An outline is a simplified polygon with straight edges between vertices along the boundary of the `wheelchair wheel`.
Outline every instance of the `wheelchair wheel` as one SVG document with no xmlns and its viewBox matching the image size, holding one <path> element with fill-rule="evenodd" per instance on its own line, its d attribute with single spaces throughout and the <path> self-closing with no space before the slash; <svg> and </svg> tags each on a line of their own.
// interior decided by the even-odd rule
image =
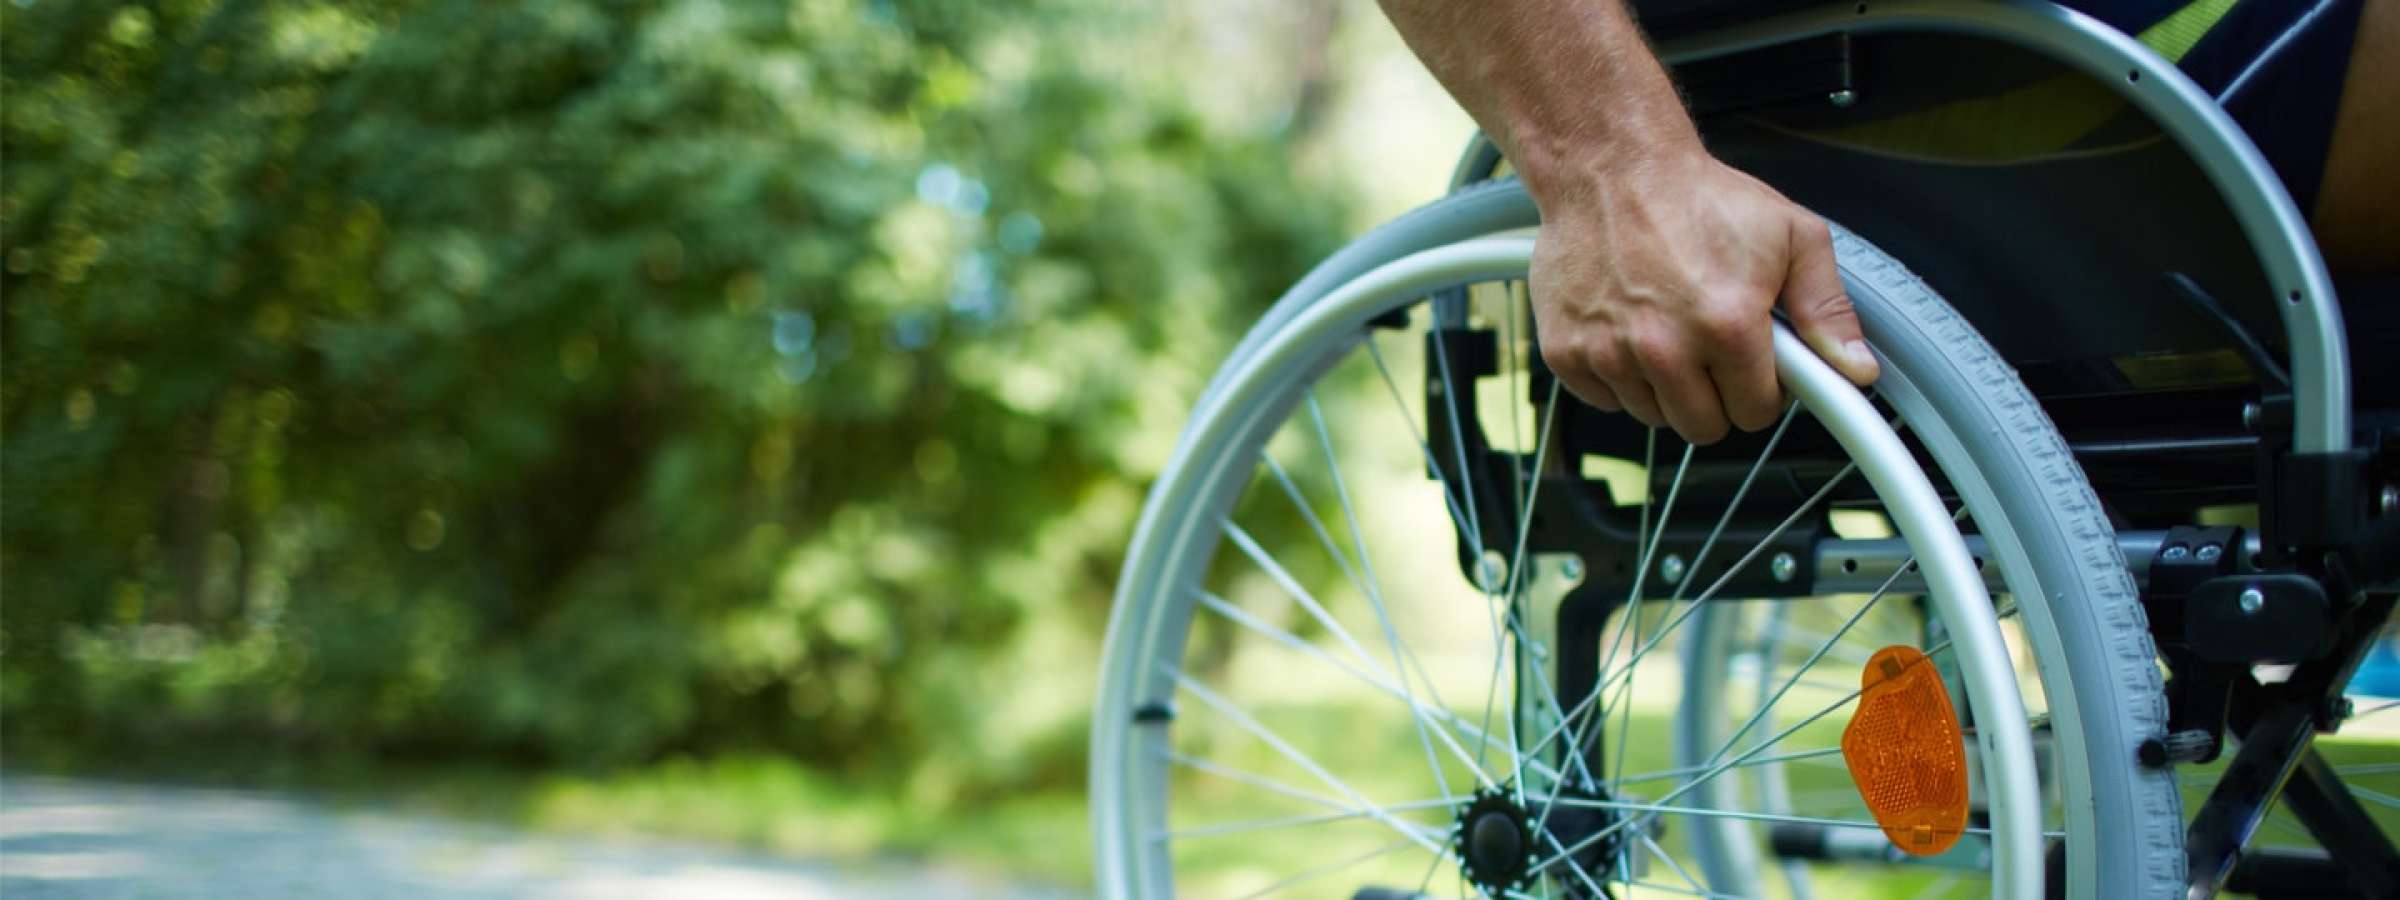
<svg viewBox="0 0 2400 900">
<path fill-rule="evenodd" d="M 1103 662 L 1090 757 L 1097 883 L 1105 896 L 1700 895 L 2039 895 L 2044 844 L 2062 846 L 2071 896 L 2162 897 L 2181 884 L 2180 816 L 2171 777 L 2134 766 L 2135 745 L 2162 727 L 2164 707 L 2139 606 L 2098 504 L 2038 407 L 1978 336 L 1895 263 L 1841 234 L 1841 263 L 1887 373 L 1874 402 L 1855 394 L 1785 335 L 1778 356 L 1799 399 L 1725 509 L 1676 507 L 1694 451 L 1657 433 L 1642 459 L 1553 459 L 1560 394 L 1535 372 L 1521 282 L 1530 239 L 1501 232 L 1532 223 L 1521 190 L 1504 183 L 1470 189 L 1377 231 L 1322 267 L 1266 316 L 1209 388 L 1145 508 L 1121 577 Z M 1976 816 L 1954 850 L 1929 858 L 1800 851 L 1801 837 L 1841 836 L 1823 847 L 1871 846 L 1882 838 L 1831 748 L 1857 694 L 1859 664 L 1880 642 L 1915 645 L 1941 669 L 1965 723 Z M 1797 521 L 1841 513 L 1899 527 L 1879 558 L 1929 600 L 1888 590 L 1739 602 L 1705 584 L 1709 574 L 1804 565 L 1759 543 L 1734 543 L 1678 561 L 1658 550 L 1670 520 L 1729 521 L 1787 430 L 1834 434 L 1839 465 L 1784 467 L 1754 495 Z M 1632 572 L 1586 571 L 1577 554 L 1528 552 L 1526 537 L 1585 499 L 1556 486 L 1580 476 L 1603 478 L 1641 512 Z M 1559 632 L 1561 603 L 1632 580 L 1624 610 L 1595 634 Z M 1517 462 L 1497 468 L 1464 458 L 1461 421 L 1494 435 Z M 1891 429 L 1909 433 L 1935 465 L 1922 470 Z M 1967 555 L 1953 521 L 1973 526 L 1981 559 Z M 1991 606 L 1986 578 L 2009 597 Z"/>
</svg>

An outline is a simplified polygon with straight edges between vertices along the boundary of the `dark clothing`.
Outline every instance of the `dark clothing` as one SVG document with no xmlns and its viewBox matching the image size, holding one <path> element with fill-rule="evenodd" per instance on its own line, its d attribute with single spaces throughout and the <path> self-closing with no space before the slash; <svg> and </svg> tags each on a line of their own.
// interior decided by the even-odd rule
<svg viewBox="0 0 2400 900">
<path fill-rule="evenodd" d="M 2283 180 L 2303 214 L 2314 206 L 2364 0 L 2234 0 L 2175 63 L 2238 122 Z M 2066 0 L 2065 5 L 2130 34 L 2140 34 L 2190 7 L 2201 13 L 2215 10 L 2210 0 Z"/>
</svg>

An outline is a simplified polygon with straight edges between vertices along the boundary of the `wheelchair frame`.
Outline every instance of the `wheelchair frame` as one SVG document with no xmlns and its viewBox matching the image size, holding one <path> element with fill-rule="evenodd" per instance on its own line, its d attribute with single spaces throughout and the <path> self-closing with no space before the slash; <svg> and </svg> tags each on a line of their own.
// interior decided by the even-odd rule
<svg viewBox="0 0 2400 900">
<path fill-rule="evenodd" d="M 2133 39 L 2083 15 L 2047 3 L 1918 1 L 1832 4 L 1666 40 L 1659 54 L 1672 68 L 1732 60 L 1815 39 L 1881 33 L 1957 35 L 2009 44 L 2091 77 L 2141 111 L 2200 168 L 2237 223 L 2270 287 L 2287 343 L 2288 392 L 2269 382 L 2243 411 L 2255 448 L 2259 530 L 2191 524 L 2119 533 L 2117 543 L 2141 586 L 2152 632 L 2169 667 L 2170 729 L 2144 745 L 2137 763 L 2154 767 L 2214 760 L 2230 730 L 2240 743 L 2225 775 L 2187 827 L 2188 897 L 2201 898 L 2229 889 L 2274 896 L 2348 882 L 2365 896 L 2400 896 L 2400 856 L 2311 743 L 2350 714 L 2342 691 L 2392 611 L 2400 578 L 2400 496 L 2391 484 L 2400 456 L 2384 450 L 2399 428 L 2354 432 L 2347 339 L 2333 286 L 2300 211 L 2246 135 L 2188 77 Z M 1836 540 L 1821 524 L 1779 538 L 1781 564 L 1728 575 L 1750 597 L 1870 589 L 1892 574 L 1907 552 L 1894 542 Z M 1566 521 L 1535 527 L 1534 544 L 1576 549 L 1594 572 L 1623 571 L 1631 524 L 1601 505 L 1586 504 Z M 2279 797 L 2326 850 L 2320 854 L 2242 852 Z M 1524 461 L 1492 449 L 1473 422 L 1459 422 L 1462 448 L 1435 447 L 1436 459 L 1472 459 L 1504 478 Z M 1628 449 L 1622 432 L 1587 414 L 1568 420 L 1569 443 L 1581 451 L 1620 456 Z M 1596 599 L 1560 611 L 1562 647 L 1581 631 L 1597 635 L 1620 601 Z M 1453 190 L 1491 178 L 1502 160 L 1479 134 L 1453 176 Z M 1844 106 L 1850 89 L 1846 59 L 1804 89 Z M 1472 391 L 1482 354 L 1470 349 L 1449 386 L 1428 381 L 1428 391 Z M 2264 662 L 2298 663 L 2285 681 L 2262 685 L 2251 667 Z M 1462 325 L 1449 330 L 1452 352 L 1492 339 Z M 1460 563 L 1470 576 L 1481 551 L 1460 538 Z M 1561 683 L 1557 696 L 1574 698 L 1591 686 Z M 1587 598 L 1622 597 L 1621 590 L 1581 592 Z M 1664 547 L 1699 538 L 1668 534 Z"/>
</svg>

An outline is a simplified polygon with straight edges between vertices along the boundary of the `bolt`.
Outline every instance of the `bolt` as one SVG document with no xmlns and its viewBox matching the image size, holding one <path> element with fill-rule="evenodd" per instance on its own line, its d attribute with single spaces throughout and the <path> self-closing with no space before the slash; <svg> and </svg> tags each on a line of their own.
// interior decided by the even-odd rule
<svg viewBox="0 0 2400 900">
<path fill-rule="evenodd" d="M 2244 615 L 2254 615 L 2260 612 L 2264 605 L 2265 599 L 2263 592 L 2253 586 L 2244 590 L 2238 597 L 2238 605 Z"/>
<path fill-rule="evenodd" d="M 1791 582 L 1797 573 L 1797 562 L 1789 552 L 1779 552 L 1771 559 L 1770 568 L 1772 576 L 1779 582 Z"/>
<path fill-rule="evenodd" d="M 2383 515 L 2389 515 L 2400 512 L 2400 486 L 2387 485 L 2381 488 L 2378 494 L 2378 503 L 2379 513 Z"/>
<path fill-rule="evenodd" d="M 1833 91 L 1828 96 L 1829 103 L 1838 108 L 1848 108 L 1856 103 L 1857 95 L 1853 90 L 1845 88 Z"/>
<path fill-rule="evenodd" d="M 2161 551 L 2160 558 L 2166 561 L 2180 561 L 2189 555 L 2189 549 L 2186 545 L 2178 543 L 2168 546 Z"/>
<path fill-rule="evenodd" d="M 1477 578 L 1480 588 L 1487 593 L 1495 593 L 1502 589 L 1507 572 L 1507 561 L 1497 550 L 1488 550 L 1481 556 L 1477 569 Z"/>
<path fill-rule="evenodd" d="M 1686 573 L 1686 565 L 1684 561 L 1679 555 L 1670 553 L 1660 563 L 1660 577 L 1669 584 L 1675 584 L 1681 582 Z"/>
<path fill-rule="evenodd" d="M 2214 562 L 2222 556 L 2223 547 L 2217 544 L 2211 543 L 2200 546 L 2194 555 L 2200 562 Z"/>
<path fill-rule="evenodd" d="M 2251 430 L 2257 430 L 2261 413 L 2261 405 L 2255 402 L 2244 403 L 2241 413 L 2241 420 L 2244 427 Z"/>
<path fill-rule="evenodd" d="M 1560 576 L 1570 586 L 1579 584 L 1583 579 L 1585 572 L 1582 560 L 1576 556 L 1571 556 L 1561 562 L 1559 569 Z"/>
</svg>

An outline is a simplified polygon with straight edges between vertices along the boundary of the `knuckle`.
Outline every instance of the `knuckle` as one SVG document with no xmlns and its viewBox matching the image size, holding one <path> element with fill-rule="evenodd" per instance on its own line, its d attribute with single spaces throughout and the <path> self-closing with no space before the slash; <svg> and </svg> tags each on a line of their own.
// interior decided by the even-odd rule
<svg viewBox="0 0 2400 900">
<path fill-rule="evenodd" d="M 1734 426 L 1746 432 L 1757 432 L 1771 426 L 1776 419 L 1778 410 L 1771 400 L 1753 396 L 1728 404 L 1728 411 Z"/>
<path fill-rule="evenodd" d="M 1760 331 L 1763 318 L 1738 307 L 1721 306 L 1712 309 L 1702 317 L 1699 324 L 1704 335 L 1716 346 L 1739 345 L 1748 341 L 1752 336 Z"/>
<path fill-rule="evenodd" d="M 1579 350 L 1564 338 L 1545 336 L 1540 342 L 1540 359 L 1552 372 L 1569 371 L 1578 364 L 1581 357 Z"/>
<path fill-rule="evenodd" d="M 1684 354 L 1682 344 L 1673 334 L 1657 331 L 1647 331 L 1626 336 L 1623 341 L 1622 352 L 1644 371 L 1655 372 L 1670 370 L 1681 364 Z"/>
</svg>

